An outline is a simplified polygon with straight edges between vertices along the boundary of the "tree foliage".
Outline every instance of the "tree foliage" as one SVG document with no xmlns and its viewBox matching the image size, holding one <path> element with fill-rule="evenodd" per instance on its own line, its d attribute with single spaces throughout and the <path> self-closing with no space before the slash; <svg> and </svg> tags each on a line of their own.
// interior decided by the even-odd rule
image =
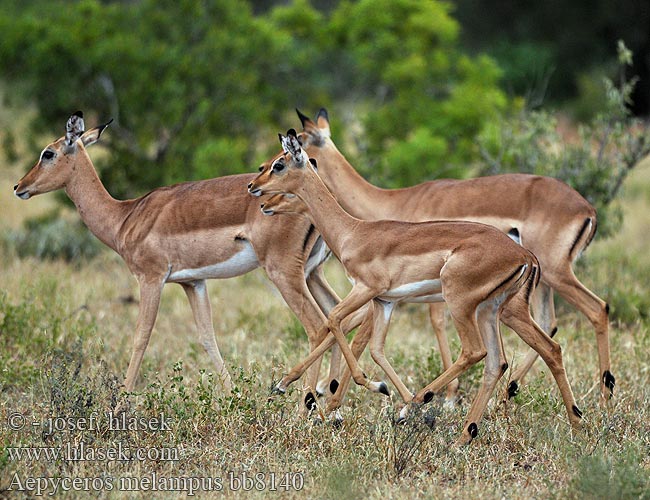
<svg viewBox="0 0 650 500">
<path fill-rule="evenodd" d="M 628 173 L 639 161 L 650 153 L 650 130 L 646 124 L 631 116 L 630 108 L 632 95 L 638 78 L 627 79 L 625 69 L 632 64 L 632 54 L 623 42 L 618 42 L 618 57 L 620 72 L 618 84 L 607 78 L 602 83 L 606 100 L 603 111 L 592 120 L 578 127 L 577 136 L 572 141 L 560 136 L 557 115 L 541 110 L 535 110 L 525 107 L 501 122 L 495 122 L 484 128 L 478 139 L 483 163 L 480 173 L 486 175 L 508 172 L 526 172 L 558 178 L 566 182 L 587 198 L 597 209 L 599 216 L 599 236 L 614 234 L 623 219 L 618 206 L 610 206 L 617 196 Z"/>
<path fill-rule="evenodd" d="M 293 107 L 311 110 L 326 106 L 348 123 L 361 125 L 362 133 L 346 133 L 346 140 L 356 141 L 355 163 L 367 166 L 366 172 L 383 185 L 399 186 L 435 177 L 437 172 L 458 175 L 463 172 L 449 166 L 476 158 L 472 137 L 508 103 L 498 86 L 499 70 L 489 58 L 464 56 L 458 46 L 459 27 L 445 1 L 367 0 L 339 2 L 328 14 L 317 10 L 306 0 L 297 0 L 255 15 L 248 1 L 138 0 L 131 2 L 105 2 L 86 0 L 71 2 L 34 0 L 22 3 L 10 1 L 0 14 L 0 69 L 13 94 L 35 104 L 38 113 L 31 129 L 34 135 L 60 130 L 71 112 L 82 108 L 90 125 L 112 118 L 116 119 L 105 139 L 108 153 L 98 165 L 110 191 L 119 196 L 134 196 L 162 184 L 254 170 L 258 162 L 276 148 L 274 134 L 294 122 Z"/>
</svg>

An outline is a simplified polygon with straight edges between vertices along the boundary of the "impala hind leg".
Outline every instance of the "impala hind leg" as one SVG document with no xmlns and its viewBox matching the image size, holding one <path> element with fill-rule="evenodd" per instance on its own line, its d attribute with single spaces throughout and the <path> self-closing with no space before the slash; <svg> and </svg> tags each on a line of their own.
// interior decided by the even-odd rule
<svg viewBox="0 0 650 500">
<path fill-rule="evenodd" d="M 446 332 L 446 327 L 445 314 L 446 306 L 444 302 L 438 302 L 429 304 L 429 313 L 430 319 L 438 344 L 442 362 L 443 370 L 447 370 L 452 364 L 452 357 Z M 445 400 L 446 398 L 445 407 L 453 407 L 457 399 L 458 395 L 459 382 L 458 379 L 453 379 L 447 386 Z"/>
<path fill-rule="evenodd" d="M 533 310 L 533 314 L 541 329 L 553 337 L 557 331 L 553 294 L 553 289 L 544 282 L 540 282 L 531 298 L 531 302 Z M 531 350 L 526 356 L 524 360 L 514 371 L 512 375 L 506 391 L 506 399 L 513 397 L 517 394 L 520 386 L 525 376 L 532 367 L 538 357 L 537 351 Z"/>
<path fill-rule="evenodd" d="M 550 370 L 558 386 L 566 408 L 571 426 L 579 429 L 583 413 L 578 408 L 565 371 L 560 345 L 544 332 L 534 321 L 530 315 L 528 302 L 525 297 L 525 286 L 504 306 L 501 316 L 501 320 L 512 329 L 531 347 L 540 355 Z"/>
<path fill-rule="evenodd" d="M 495 300 L 480 305 L 477 311 L 477 320 L 482 339 L 487 352 L 485 362 L 482 384 L 473 402 L 466 419 L 462 433 L 457 442 L 462 445 L 470 443 L 478 434 L 478 427 L 490 399 L 499 380 L 508 368 L 504 353 L 498 318 L 499 310 L 499 305 Z"/>
<path fill-rule="evenodd" d="M 615 379 L 611 372 L 610 358 L 609 327 L 609 305 L 589 290 L 575 277 L 573 271 L 570 267 L 560 275 L 553 273 L 544 277 L 558 293 L 567 301 L 583 313 L 589 320 L 595 328 L 599 362 L 599 375 L 601 399 L 601 404 L 605 405 L 614 394 Z"/>
<path fill-rule="evenodd" d="M 413 403 L 427 403 L 433 399 L 435 393 L 440 391 L 448 384 L 459 376 L 469 368 L 484 358 L 487 354 L 487 350 L 484 345 L 478 325 L 476 313 L 477 307 L 476 302 L 471 302 L 469 298 L 463 297 L 462 293 L 454 294 L 451 289 L 448 298 L 448 305 L 461 342 L 461 351 L 459 356 L 453 364 L 429 384 L 418 392 L 413 399 Z M 401 417 L 405 416 L 408 406 L 402 412 Z"/>
<path fill-rule="evenodd" d="M 135 386 L 135 381 L 141 365 L 143 357 L 148 345 L 158 312 L 164 279 L 157 281 L 146 281 L 143 279 L 139 279 L 140 289 L 140 297 L 139 310 L 132 354 L 127 371 L 124 385 L 127 392 L 132 392 Z"/>
<path fill-rule="evenodd" d="M 188 283 L 180 283 L 186 294 L 193 313 L 196 326 L 200 339 L 202 345 L 206 351 L 215 367 L 218 379 L 221 384 L 226 395 L 230 395 L 232 388 L 232 381 L 219 350 L 213 325 L 211 308 L 205 280 L 199 280 Z"/>
</svg>

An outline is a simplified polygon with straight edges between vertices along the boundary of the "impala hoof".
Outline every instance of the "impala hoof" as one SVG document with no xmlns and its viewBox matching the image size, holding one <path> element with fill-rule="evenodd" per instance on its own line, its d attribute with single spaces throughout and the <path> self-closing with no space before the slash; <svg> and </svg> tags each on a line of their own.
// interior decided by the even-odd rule
<svg viewBox="0 0 650 500">
<path fill-rule="evenodd" d="M 310 390 L 305 396 L 304 402 L 307 409 L 307 410 L 311 411 L 317 408 L 316 398 L 312 392 Z"/>
</svg>

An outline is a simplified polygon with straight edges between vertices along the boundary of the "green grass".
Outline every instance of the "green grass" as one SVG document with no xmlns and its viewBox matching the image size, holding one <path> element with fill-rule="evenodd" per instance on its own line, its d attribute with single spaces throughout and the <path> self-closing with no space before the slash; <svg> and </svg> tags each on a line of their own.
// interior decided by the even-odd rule
<svg viewBox="0 0 650 500">
<path fill-rule="evenodd" d="M 211 367 L 195 333 L 190 308 L 180 287 L 166 286 L 157 322 L 134 394 L 125 396 L 119 388 L 128 364 L 137 314 L 137 285 L 120 259 L 109 252 L 72 264 L 17 257 L 12 248 L 1 249 L 0 336 L 0 497 L 27 498 L 33 495 L 5 491 L 16 478 L 95 478 L 101 490 L 80 496 L 106 498 L 182 498 L 185 492 L 119 492 L 119 478 L 219 478 L 224 491 L 199 495 L 210 498 L 235 495 L 229 479 L 265 481 L 266 490 L 249 492 L 254 497 L 279 495 L 268 490 L 273 476 L 283 495 L 292 498 L 647 498 L 650 490 L 650 439 L 646 428 L 650 415 L 650 340 L 648 312 L 650 266 L 647 215 L 650 202 L 649 163 L 628 178 L 624 226 L 615 239 L 594 242 L 577 271 L 583 281 L 612 304 L 611 342 L 613 371 L 617 379 L 616 396 L 607 410 L 598 406 L 596 346 L 593 330 L 584 318 L 560 303 L 558 342 L 562 345 L 569 378 L 585 418 L 582 432 L 571 433 L 559 394 L 548 371 L 538 363 L 513 402 L 505 406 L 494 396 L 479 429 L 479 437 L 466 448 L 452 446 L 480 382 L 482 363 L 461 378 L 462 403 L 453 410 L 443 411 L 438 400 L 429 405 L 426 419 L 414 417 L 403 426 L 393 425 L 398 401 L 354 388 L 343 411 L 344 421 L 340 427 L 303 417 L 296 412 L 302 398 L 299 381 L 283 396 L 268 400 L 271 383 L 307 353 L 307 341 L 301 328 L 260 270 L 235 279 L 209 283 L 217 340 L 237 387 L 234 398 L 223 398 L 217 389 Z M 407 306 L 396 313 L 385 351 L 411 390 L 433 379 L 441 369 L 425 307 Z M 172 451 L 176 460 L 157 459 L 72 461 L 11 459 L 8 446 L 77 447 L 82 441 L 93 450 L 121 446 L 154 452 Z M 171 430 L 111 430 L 104 415 L 119 406 L 127 415 L 150 423 L 164 415 Z M 75 423 L 99 414 L 98 428 L 47 432 L 47 421 L 54 417 L 69 417 Z M 0 190 L 0 205 L 11 212 L 5 227 L 16 228 L 24 202 L 7 198 L 10 190 Z M 505 330 L 506 355 L 515 367 L 525 351 L 520 341 Z M 329 264 L 327 274 L 342 295 L 346 291 L 345 278 L 336 263 Z M 383 377 L 366 353 L 361 364 L 371 377 Z M 283 492 L 279 482 L 305 480 L 300 491 Z M 16 431 L 8 426 L 17 412 L 29 424 Z M 80 498 L 79 491 L 58 491 L 58 498 Z M 450 328 L 453 351 L 458 352 L 458 341 Z M 3 179 L 16 177 L 3 171 Z"/>
</svg>

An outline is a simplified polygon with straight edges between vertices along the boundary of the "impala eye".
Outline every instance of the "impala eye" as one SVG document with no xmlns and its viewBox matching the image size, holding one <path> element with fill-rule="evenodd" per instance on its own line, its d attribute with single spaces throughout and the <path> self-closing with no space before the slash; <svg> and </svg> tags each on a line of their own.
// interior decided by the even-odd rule
<svg viewBox="0 0 650 500">
<path fill-rule="evenodd" d="M 53 158 L 54 158 L 55 154 L 54 152 L 50 150 L 47 150 L 43 152 L 41 156 L 41 159 L 49 160 Z"/>
<path fill-rule="evenodd" d="M 284 170 L 285 166 L 283 163 L 278 163 L 275 163 L 272 168 L 274 172 L 279 172 L 283 170 Z"/>
<path fill-rule="evenodd" d="M 259 172 L 262 172 L 264 169 L 264 165 L 261 165 L 258 169 Z"/>
</svg>

